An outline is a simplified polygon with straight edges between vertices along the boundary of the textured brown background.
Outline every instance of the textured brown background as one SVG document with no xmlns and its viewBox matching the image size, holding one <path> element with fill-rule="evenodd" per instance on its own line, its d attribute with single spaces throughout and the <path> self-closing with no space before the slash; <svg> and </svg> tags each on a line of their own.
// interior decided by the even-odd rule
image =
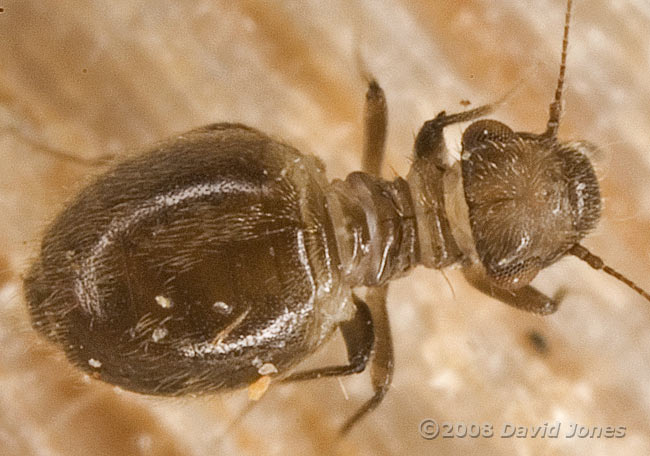
<svg viewBox="0 0 650 456">
<path fill-rule="evenodd" d="M 274 388 L 238 425 L 228 428 L 246 404 L 245 393 L 198 400 L 151 400 L 82 379 L 57 353 L 37 340 L 27 323 L 20 288 L 20 275 L 37 249 L 41 229 L 94 170 L 61 161 L 35 148 L 25 137 L 88 158 L 107 152 L 130 154 L 149 142 L 213 121 L 238 120 L 275 135 L 326 160 L 330 177 L 340 177 L 359 166 L 363 85 L 354 67 L 354 48 L 358 45 L 368 65 L 386 90 L 391 115 L 386 174 L 407 172 L 413 137 L 422 122 L 442 109 L 459 110 L 466 99 L 475 105 L 494 100 L 515 86 L 519 91 L 495 116 L 520 130 L 543 130 L 558 68 L 564 5 L 562 0 L 512 1 L 277 1 L 104 1 L 4 0 L 0 23 L 0 452 L 4 455 L 61 454 L 142 455 L 389 454 L 650 454 L 650 312 L 648 303 L 607 277 L 570 258 L 542 273 L 535 283 L 550 294 L 565 286 L 569 295 L 557 314 L 544 319 L 512 310 L 471 290 L 457 271 L 446 272 L 454 293 L 440 272 L 419 269 L 394 285 L 389 296 L 397 363 L 394 386 L 384 403 L 343 441 L 337 443 L 335 429 L 370 393 L 366 375 L 342 380 L 350 400 L 346 401 L 337 379 Z M 560 134 L 564 138 L 587 139 L 603 147 L 597 162 L 605 203 L 604 220 L 585 244 L 646 288 L 650 287 L 649 223 L 650 219 L 650 45 L 650 8 L 645 2 L 596 0 L 577 2 L 570 46 L 566 113 Z M 627 426 L 625 439 L 421 439 L 417 424 L 425 418 L 495 424 L 497 434 L 505 422 L 531 426 L 561 420 L 563 434 L 569 423 Z M 337 338 L 311 361 L 314 365 L 343 358 L 343 345 Z M 535 328 L 549 344 L 547 354 L 535 352 L 525 335 Z M 450 128 L 449 143 L 457 146 L 461 128 Z"/>
</svg>

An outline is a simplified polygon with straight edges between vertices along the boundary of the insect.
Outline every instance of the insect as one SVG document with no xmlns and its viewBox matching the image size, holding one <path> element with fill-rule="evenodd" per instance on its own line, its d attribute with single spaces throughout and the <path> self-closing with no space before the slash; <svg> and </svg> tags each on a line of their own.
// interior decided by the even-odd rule
<svg viewBox="0 0 650 456">
<path fill-rule="evenodd" d="M 24 282 L 35 329 L 61 345 L 72 362 L 101 379 L 142 393 L 168 395 L 203 393 L 254 385 L 264 376 L 289 381 L 361 372 L 372 355 L 375 395 L 343 426 L 346 431 L 382 400 L 390 384 L 393 363 L 385 300 L 387 282 L 420 263 L 433 268 L 462 265 L 470 281 L 479 289 L 521 309 L 546 314 L 555 311 L 558 303 L 527 285 L 537 273 L 569 252 L 616 276 L 577 243 L 599 220 L 600 198 L 595 174 L 584 153 L 593 147 L 586 143 L 561 144 L 557 141 L 568 28 L 568 13 L 561 72 L 546 132 L 540 135 L 518 134 L 496 121 L 479 120 L 464 131 L 462 163 L 449 169 L 444 162 L 443 128 L 482 117 L 494 108 L 490 105 L 450 116 L 443 113 L 424 125 L 415 142 L 415 163 L 409 177 L 389 182 L 377 178 L 383 152 L 386 112 L 382 90 L 370 80 L 366 127 L 365 170 L 372 174 L 353 173 L 344 181 L 327 182 L 319 162 L 248 127 L 222 123 L 183 134 L 115 167 L 83 191 L 55 221 L 44 238 L 41 254 Z M 293 368 L 325 341 L 339 327 L 348 347 L 350 365 L 294 373 Z M 350 290 L 357 286 L 371 286 L 365 303 Z"/>
</svg>

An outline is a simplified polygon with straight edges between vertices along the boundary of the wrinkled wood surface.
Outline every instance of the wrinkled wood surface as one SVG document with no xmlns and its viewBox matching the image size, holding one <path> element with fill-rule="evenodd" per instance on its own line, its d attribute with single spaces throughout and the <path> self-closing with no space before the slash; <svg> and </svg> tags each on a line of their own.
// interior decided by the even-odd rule
<svg viewBox="0 0 650 456">
<path fill-rule="evenodd" d="M 338 380 L 272 387 L 262 401 L 236 425 L 229 428 L 247 402 L 245 392 L 201 400 L 151 400 L 82 378 L 54 351 L 37 339 L 26 321 L 19 277 L 37 250 L 40 231 L 91 174 L 99 171 L 56 159 L 35 146 L 35 141 L 88 158 L 107 153 L 132 154 L 145 144 L 206 123 L 229 120 L 247 123 L 324 159 L 331 177 L 342 177 L 360 165 L 362 108 L 365 88 L 355 68 L 355 46 L 387 93 L 390 115 L 386 176 L 407 171 L 413 138 L 422 122 L 441 110 L 460 111 L 464 99 L 476 105 L 496 99 L 515 87 L 518 91 L 495 116 L 518 130 L 543 131 L 558 69 L 564 7 L 562 0 L 526 1 L 280 1 L 97 1 L 7 0 L 0 15 L 0 389 L 0 452 L 7 455 L 130 454 L 156 455 L 395 454 L 650 454 L 650 305 L 618 283 L 571 258 L 541 273 L 535 284 L 550 294 L 566 288 L 567 297 L 558 313 L 543 319 L 510 309 L 471 290 L 457 271 L 446 272 L 452 289 L 440 272 L 419 269 L 393 286 L 389 295 L 396 355 L 395 384 L 384 403 L 342 442 L 336 442 L 336 429 L 371 393 L 366 375 L 341 380 L 350 399 L 346 400 Z M 602 147 L 597 163 L 605 204 L 603 222 L 584 244 L 641 285 L 650 288 L 650 111 L 649 58 L 650 7 L 644 2 L 577 1 L 569 54 L 565 117 L 559 134 L 562 138 L 587 139 Z M 417 426 L 424 418 L 469 423 L 493 423 L 497 438 L 422 440 Z M 562 421 L 561 438 L 498 439 L 504 423 L 532 426 Z M 627 426 L 626 437 L 619 439 L 562 438 L 571 421 L 590 426 Z M 343 359 L 343 345 L 337 338 L 310 362 L 314 365 Z M 526 334 L 537 330 L 547 342 L 547 353 L 536 352 Z M 448 131 L 450 146 L 457 152 L 461 127 Z"/>
</svg>

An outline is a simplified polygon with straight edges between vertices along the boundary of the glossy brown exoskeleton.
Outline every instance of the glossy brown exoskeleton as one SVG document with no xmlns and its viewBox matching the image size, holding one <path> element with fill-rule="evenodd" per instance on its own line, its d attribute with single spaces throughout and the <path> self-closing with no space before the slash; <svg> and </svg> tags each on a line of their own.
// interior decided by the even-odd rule
<svg viewBox="0 0 650 456">
<path fill-rule="evenodd" d="M 494 120 L 477 120 L 463 133 L 461 162 L 447 166 L 443 130 L 448 125 L 477 119 L 491 112 L 492 104 L 449 116 L 443 112 L 423 125 L 415 141 L 415 158 L 409 176 L 389 182 L 378 177 L 386 133 L 386 105 L 381 87 L 370 77 L 366 108 L 365 172 L 354 172 L 344 180 L 327 181 L 321 162 L 258 131 L 239 124 L 218 123 L 182 134 L 112 168 L 83 190 L 56 219 L 45 234 L 39 256 L 25 277 L 25 292 L 34 328 L 61 347 L 74 364 L 104 381 L 144 394 L 167 395 L 201 394 L 244 387 L 264 388 L 260 380 L 292 381 L 362 372 L 371 358 L 374 396 L 343 425 L 344 432 L 381 401 L 389 387 L 393 370 L 392 346 L 385 304 L 387 283 L 419 264 L 438 269 L 458 264 L 475 287 L 520 309 L 545 315 L 555 311 L 559 303 L 528 285 L 538 272 L 570 253 L 622 280 L 648 299 L 648 295 L 578 244 L 599 220 L 601 203 L 598 182 L 587 155 L 594 147 L 585 142 L 559 142 L 556 136 L 560 117 L 571 1 L 568 2 L 560 77 L 545 133 L 519 133 Z M 293 369 L 339 328 L 348 350 L 349 364 L 295 373 Z M 370 287 L 364 301 L 351 291 L 360 286 Z"/>
</svg>

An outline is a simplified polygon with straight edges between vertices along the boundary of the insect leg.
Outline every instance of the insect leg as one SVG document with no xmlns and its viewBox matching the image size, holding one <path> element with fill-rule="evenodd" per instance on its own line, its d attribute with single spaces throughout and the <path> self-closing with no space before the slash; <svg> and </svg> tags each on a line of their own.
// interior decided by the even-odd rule
<svg viewBox="0 0 650 456">
<path fill-rule="evenodd" d="M 437 166 L 441 168 L 445 168 L 444 159 L 447 153 L 443 133 L 443 129 L 447 126 L 457 123 L 470 121 L 489 114 L 498 103 L 480 106 L 474 109 L 452 114 L 448 114 L 444 111 L 441 112 L 434 118 L 425 122 L 421 128 L 415 140 L 414 149 L 416 158 L 430 158 L 434 159 Z"/>
<path fill-rule="evenodd" d="M 112 154 L 104 154 L 100 156 L 92 158 L 88 158 L 56 148 L 50 146 L 13 126 L 0 127 L 0 134 L 4 133 L 12 135 L 17 139 L 30 147 L 36 152 L 50 155 L 64 161 L 79 165 L 91 167 L 102 167 L 108 165 L 116 157 Z"/>
<path fill-rule="evenodd" d="M 388 288 L 386 285 L 368 289 L 366 300 L 372 310 L 375 340 L 371 365 L 371 378 L 374 394 L 356 413 L 345 422 L 341 429 L 341 434 L 346 434 L 361 418 L 374 409 L 380 404 L 389 388 L 392 380 L 394 365 L 393 348 L 389 322 L 386 306 L 386 296 Z"/>
<path fill-rule="evenodd" d="M 365 302 L 353 294 L 354 302 L 357 309 L 353 319 L 340 324 L 340 328 L 347 348 L 349 365 L 332 366 L 299 372 L 293 374 L 282 380 L 285 382 L 300 381 L 332 376 L 343 376 L 361 372 L 365 369 L 367 362 L 370 357 L 373 346 L 374 338 L 373 320 L 369 309 Z"/>
<path fill-rule="evenodd" d="M 494 286 L 481 274 L 470 268 L 464 270 L 464 275 L 471 285 L 486 295 L 493 297 L 515 308 L 540 315 L 548 315 L 554 313 L 558 308 L 564 292 L 560 291 L 553 299 L 547 296 L 535 288 L 529 285 L 513 290 L 502 289 Z"/>
<path fill-rule="evenodd" d="M 371 372 L 371 378 L 374 394 L 353 416 L 346 421 L 341 429 L 341 434 L 346 434 L 363 416 L 377 407 L 383 399 L 391 384 L 394 366 L 392 341 L 386 306 L 386 298 L 387 286 L 369 289 L 366 298 L 372 309 L 372 318 L 369 307 L 359 298 L 354 296 L 357 309 L 354 319 L 340 325 L 348 353 L 349 365 L 333 366 L 295 373 L 284 379 L 283 382 L 300 381 L 331 376 L 342 376 L 362 372 L 365 368 L 372 351 Z"/>
<path fill-rule="evenodd" d="M 387 125 L 387 106 L 384 92 L 375 79 L 370 76 L 366 77 L 368 84 L 368 89 L 366 93 L 366 98 L 364 118 L 364 144 L 362 169 L 366 172 L 379 176 L 385 149 L 385 144 Z"/>
<path fill-rule="evenodd" d="M 379 405 L 383 399 L 391 383 L 394 368 L 393 349 L 386 303 L 388 284 L 379 287 L 369 288 L 366 297 L 372 312 L 372 319 L 374 323 L 374 346 L 372 350 L 371 373 L 371 378 L 374 394 L 356 413 L 345 422 L 340 431 L 341 434 L 346 434 L 360 419 Z M 387 126 L 387 107 L 384 92 L 374 78 L 365 76 L 368 81 L 368 90 L 366 94 L 366 99 L 364 125 L 363 171 L 379 176 L 384 155 Z"/>
</svg>

